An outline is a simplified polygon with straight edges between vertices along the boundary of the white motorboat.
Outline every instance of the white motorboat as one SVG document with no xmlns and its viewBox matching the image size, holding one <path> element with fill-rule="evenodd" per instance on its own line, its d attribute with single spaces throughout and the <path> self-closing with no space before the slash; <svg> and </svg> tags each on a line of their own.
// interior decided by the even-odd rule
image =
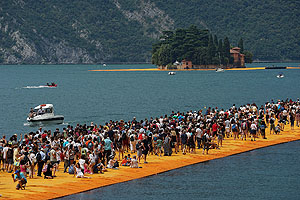
<svg viewBox="0 0 300 200">
<path fill-rule="evenodd" d="M 33 124 L 52 123 L 59 124 L 63 123 L 64 119 L 64 116 L 62 115 L 54 115 L 54 108 L 52 104 L 42 104 L 38 106 L 37 106 L 33 109 L 30 112 L 27 118 L 27 121 L 32 124 Z"/>
<path fill-rule="evenodd" d="M 277 78 L 284 78 L 284 74 L 279 74 L 278 73 Z"/>
<path fill-rule="evenodd" d="M 217 67 L 216 72 L 224 72 L 224 69 L 220 68 L 218 68 Z"/>
<path fill-rule="evenodd" d="M 175 72 L 168 72 L 169 75 L 175 75 L 177 73 Z"/>
<path fill-rule="evenodd" d="M 104 63 L 103 66 L 104 67 L 108 66 Z"/>
</svg>

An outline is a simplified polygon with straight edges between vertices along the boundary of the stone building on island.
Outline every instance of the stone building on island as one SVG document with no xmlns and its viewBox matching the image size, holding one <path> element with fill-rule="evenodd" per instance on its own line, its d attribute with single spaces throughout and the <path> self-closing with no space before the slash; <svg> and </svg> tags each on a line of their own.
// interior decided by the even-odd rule
<svg viewBox="0 0 300 200">
<path fill-rule="evenodd" d="M 230 52 L 231 58 L 232 56 L 234 60 L 233 61 L 233 67 L 245 67 L 245 58 L 244 54 L 240 53 L 240 49 L 241 50 L 239 47 L 235 47 L 231 49 L 230 48 Z"/>
</svg>

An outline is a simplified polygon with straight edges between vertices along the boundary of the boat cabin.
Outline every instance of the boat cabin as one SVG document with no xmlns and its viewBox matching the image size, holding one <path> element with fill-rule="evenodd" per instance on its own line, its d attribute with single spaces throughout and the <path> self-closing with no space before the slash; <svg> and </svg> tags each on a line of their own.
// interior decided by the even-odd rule
<svg viewBox="0 0 300 200">
<path fill-rule="evenodd" d="M 53 105 L 51 104 L 42 104 L 38 106 L 37 105 L 34 109 L 34 112 L 38 114 L 39 115 L 48 113 L 49 114 L 55 113 L 54 112 Z"/>
</svg>

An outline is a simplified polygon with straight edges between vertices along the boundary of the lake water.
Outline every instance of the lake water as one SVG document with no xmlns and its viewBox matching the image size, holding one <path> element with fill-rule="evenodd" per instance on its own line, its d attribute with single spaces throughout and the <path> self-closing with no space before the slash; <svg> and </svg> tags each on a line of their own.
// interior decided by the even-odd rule
<svg viewBox="0 0 300 200">
<path fill-rule="evenodd" d="M 87 192 L 61 198 L 62 200 L 83 199 L 97 199 L 101 200 L 120 199 L 189 199 L 193 200 L 202 199 L 226 199 L 230 200 L 235 199 L 245 199 L 249 200 L 266 199 L 300 199 L 300 176 L 299 163 L 300 141 L 291 142 L 248 152 L 232 156 L 193 165 L 174 170 L 153 176 L 113 185 L 97 189 Z"/>
<path fill-rule="evenodd" d="M 131 120 L 134 116 L 138 119 L 143 119 L 147 117 L 156 117 L 176 111 L 198 110 L 210 106 L 222 108 L 228 108 L 234 103 L 238 105 L 255 102 L 259 105 L 269 100 L 274 99 L 298 98 L 300 93 L 300 70 L 264 70 L 242 71 L 228 71 L 220 73 L 213 71 L 180 71 L 174 76 L 169 76 L 167 72 L 161 71 L 115 72 L 92 72 L 88 69 L 103 69 L 103 66 L 81 65 L 12 65 L 8 66 L 0 66 L 0 135 L 5 134 L 9 136 L 38 129 L 26 126 L 26 117 L 31 107 L 46 103 L 54 104 L 56 114 L 61 114 L 65 116 L 65 124 L 88 123 L 92 121 L 97 124 L 112 120 Z M 144 68 L 155 67 L 151 65 L 109 65 L 104 69 L 135 68 Z M 46 85 L 47 82 L 57 82 L 58 88 L 35 88 L 41 85 Z M 299 66 L 299 63 L 280 63 L 274 64 L 280 66 Z M 282 71 L 286 77 L 280 80 L 275 76 Z M 265 66 L 265 64 L 253 64 L 249 66 Z M 52 129 L 57 126 L 47 127 Z M 60 128 L 65 126 L 60 124 Z"/>
<path fill-rule="evenodd" d="M 138 120 L 146 118 L 155 117 L 177 111 L 199 110 L 209 106 L 223 108 L 227 108 L 234 104 L 238 105 L 255 102 L 260 105 L 272 99 L 300 98 L 300 69 L 282 70 L 227 71 L 220 73 L 213 71 L 180 71 L 174 76 L 169 76 L 168 72 L 160 71 L 116 72 L 91 72 L 90 69 L 103 69 L 103 66 L 81 65 L 11 65 L 9 66 L 0 66 L 0 135 L 4 134 L 8 136 L 38 130 L 27 125 L 26 118 L 30 108 L 40 104 L 49 103 L 54 104 L 56 113 L 65 115 L 65 125 L 46 126 L 45 129 L 63 128 L 67 124 L 73 125 L 93 122 L 97 124 L 112 120 L 129 120 L 136 116 Z M 196 199 L 200 198 L 253 199 L 281 199 L 286 197 L 290 199 L 298 199 L 299 195 L 300 179 L 298 166 L 299 160 L 299 142 L 294 142 L 251 152 L 187 167 L 149 178 L 123 183 L 75 196 L 77 198 L 111 199 L 115 197 L 131 199 L 137 194 L 140 199 L 169 199 L 178 197 Z M 149 65 L 109 65 L 104 69 L 139 68 L 149 68 L 155 66 Z M 57 82 L 58 88 L 35 88 L 48 82 Z M 299 63 L 273 63 L 277 66 L 299 66 Z M 282 79 L 275 78 L 277 74 L 282 72 L 286 77 Z M 247 67 L 264 66 L 268 64 L 252 64 Z"/>
</svg>

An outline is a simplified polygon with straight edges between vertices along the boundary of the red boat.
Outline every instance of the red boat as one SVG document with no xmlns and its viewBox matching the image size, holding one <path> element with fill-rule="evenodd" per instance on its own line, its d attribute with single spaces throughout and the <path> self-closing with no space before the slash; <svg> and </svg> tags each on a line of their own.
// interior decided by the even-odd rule
<svg viewBox="0 0 300 200">
<path fill-rule="evenodd" d="M 57 84 L 53 85 L 47 86 L 50 87 L 57 87 Z"/>
<path fill-rule="evenodd" d="M 53 83 L 49 84 L 48 82 L 46 86 L 49 87 L 57 87 L 57 84 Z"/>
</svg>

